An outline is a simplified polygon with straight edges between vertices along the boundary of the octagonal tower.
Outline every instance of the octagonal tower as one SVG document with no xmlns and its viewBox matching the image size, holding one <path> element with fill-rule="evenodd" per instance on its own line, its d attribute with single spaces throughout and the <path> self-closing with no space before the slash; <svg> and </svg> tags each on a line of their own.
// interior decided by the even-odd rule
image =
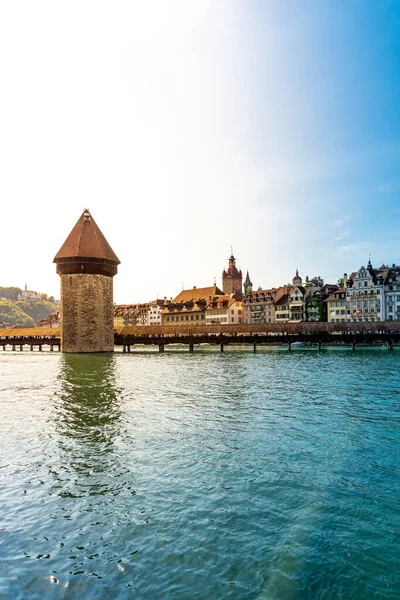
<svg viewBox="0 0 400 600">
<path fill-rule="evenodd" d="M 61 351 L 67 353 L 79 353 L 112 352 L 114 348 L 113 305 L 113 277 L 117 272 L 117 267 L 120 261 L 95 222 L 89 211 L 85 209 L 64 243 L 54 258 L 61 283 Z"/>
</svg>

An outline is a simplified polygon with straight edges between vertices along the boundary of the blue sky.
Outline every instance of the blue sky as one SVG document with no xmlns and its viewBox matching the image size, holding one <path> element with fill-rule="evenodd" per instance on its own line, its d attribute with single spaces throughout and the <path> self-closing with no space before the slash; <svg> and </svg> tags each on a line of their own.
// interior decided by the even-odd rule
<svg viewBox="0 0 400 600">
<path fill-rule="evenodd" d="M 288 282 L 298 266 L 301 276 L 319 274 L 330 282 L 366 263 L 370 253 L 373 264 L 400 262 L 400 243 L 397 233 L 400 221 L 400 3 L 396 1 L 210 1 L 175 0 L 165 2 L 70 2 L 68 7 L 46 2 L 0 5 L 0 74 L 3 90 L 0 99 L 0 149 L 3 247 L 12 252 L 13 261 L 2 261 L 0 285 L 21 285 L 57 295 L 59 283 L 51 260 L 86 205 L 121 259 L 120 273 L 115 279 L 115 301 L 132 302 L 179 294 L 180 288 L 218 283 L 232 245 L 240 267 L 248 269 L 255 286 L 270 287 Z M 16 224 L 22 241 L 16 243 Z"/>
</svg>

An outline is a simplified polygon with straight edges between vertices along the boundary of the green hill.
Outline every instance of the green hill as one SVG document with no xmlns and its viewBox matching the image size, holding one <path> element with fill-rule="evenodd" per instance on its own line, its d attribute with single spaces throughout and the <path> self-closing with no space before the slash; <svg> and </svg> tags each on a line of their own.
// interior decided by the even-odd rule
<svg viewBox="0 0 400 600">
<path fill-rule="evenodd" d="M 13 326 L 18 325 L 22 325 L 26 327 L 34 327 L 38 325 L 41 320 L 55 312 L 59 309 L 58 305 L 54 303 L 54 297 L 48 298 L 46 294 L 43 295 L 43 300 L 36 302 L 30 302 L 22 300 L 18 300 L 18 295 L 23 291 L 17 287 L 0 287 L 0 321 L 6 322 Z"/>
</svg>

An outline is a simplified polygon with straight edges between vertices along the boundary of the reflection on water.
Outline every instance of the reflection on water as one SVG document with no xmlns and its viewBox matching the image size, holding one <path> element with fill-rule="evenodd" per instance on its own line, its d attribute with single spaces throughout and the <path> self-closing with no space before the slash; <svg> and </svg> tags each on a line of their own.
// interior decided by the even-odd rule
<svg viewBox="0 0 400 600">
<path fill-rule="evenodd" d="M 109 491 L 108 484 L 101 481 L 101 475 L 107 472 L 111 464 L 114 471 L 117 467 L 118 455 L 115 451 L 115 441 L 120 432 L 121 420 L 115 370 L 115 358 L 111 355 L 76 355 L 64 354 L 61 359 L 59 378 L 60 387 L 57 400 L 51 415 L 54 427 L 59 435 L 58 447 L 62 455 L 57 462 L 62 466 L 55 474 L 62 484 L 60 495 L 67 496 L 91 495 Z M 73 476 L 65 478 L 65 474 L 73 474 Z"/>
<path fill-rule="evenodd" d="M 400 443 L 399 380 L 400 354 L 376 351 L 283 353 L 279 351 L 208 353 L 200 351 L 193 354 L 174 352 L 132 355 L 0 355 L 0 534 L 0 598 L 24 599 L 71 598 L 140 599 L 259 600 L 398 599 L 398 573 L 400 569 L 399 514 Z"/>
</svg>

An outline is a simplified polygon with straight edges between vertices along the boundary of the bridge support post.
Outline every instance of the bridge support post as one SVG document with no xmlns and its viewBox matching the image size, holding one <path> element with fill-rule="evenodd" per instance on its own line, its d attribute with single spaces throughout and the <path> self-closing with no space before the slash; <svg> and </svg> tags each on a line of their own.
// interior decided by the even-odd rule
<svg viewBox="0 0 400 600">
<path fill-rule="evenodd" d="M 387 344 L 387 348 L 389 351 L 393 351 L 393 342 L 392 340 L 388 340 Z"/>
<path fill-rule="evenodd" d="M 288 342 L 288 351 L 291 351 L 291 342 Z"/>
<path fill-rule="evenodd" d="M 3 351 L 7 350 L 6 349 L 6 347 L 3 343 Z"/>
<path fill-rule="evenodd" d="M 34 349 L 32 342 L 30 345 L 30 351 L 33 351 Z"/>
<path fill-rule="evenodd" d="M 322 345 L 320 341 L 318 341 L 318 351 L 321 351 Z"/>
<path fill-rule="evenodd" d="M 253 347 L 253 352 L 256 353 L 257 351 L 257 346 L 256 342 L 254 342 Z"/>
<path fill-rule="evenodd" d="M 159 346 L 159 351 L 160 353 L 164 352 L 164 344 L 160 343 Z"/>
<path fill-rule="evenodd" d="M 12 351 L 15 351 L 16 349 L 16 347 L 14 343 L 12 346 Z"/>
<path fill-rule="evenodd" d="M 39 350 L 41 353 L 42 349 L 42 344 L 39 344 Z"/>
<path fill-rule="evenodd" d="M 20 352 L 24 351 L 23 350 L 23 346 L 21 343 L 20 348 Z"/>
<path fill-rule="evenodd" d="M 52 343 L 50 346 L 50 351 L 53 352 L 54 351 L 54 347 Z"/>
<path fill-rule="evenodd" d="M 127 347 L 127 350 L 129 354 L 131 351 L 131 346 L 130 343 Z"/>
<path fill-rule="evenodd" d="M 126 351 L 126 346 L 127 345 L 123 344 L 123 353 L 127 352 Z"/>
<path fill-rule="evenodd" d="M 224 345 L 222 342 L 220 345 L 220 351 L 223 352 L 224 352 Z"/>
<path fill-rule="evenodd" d="M 194 344 L 191 342 L 189 345 L 189 352 L 193 352 L 194 350 Z"/>
<path fill-rule="evenodd" d="M 352 343 L 352 351 L 355 351 L 356 349 L 356 345 L 354 340 Z"/>
</svg>

